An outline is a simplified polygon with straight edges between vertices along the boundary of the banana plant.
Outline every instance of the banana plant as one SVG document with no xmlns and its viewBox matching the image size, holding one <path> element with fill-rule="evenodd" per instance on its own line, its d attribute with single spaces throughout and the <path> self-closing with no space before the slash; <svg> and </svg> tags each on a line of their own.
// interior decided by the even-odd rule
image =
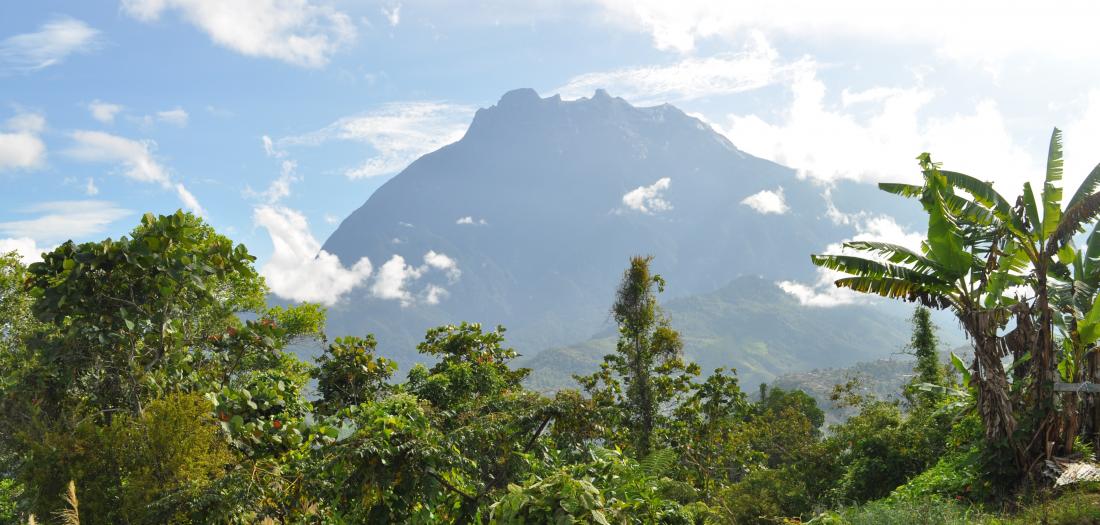
<svg viewBox="0 0 1100 525">
<path fill-rule="evenodd" d="M 924 185 L 880 184 L 885 191 L 919 199 L 928 217 L 927 235 L 919 252 L 884 242 L 858 241 L 845 243 L 846 251 L 859 254 L 812 255 L 810 260 L 816 265 L 849 274 L 834 283 L 838 286 L 860 292 L 919 303 L 929 307 L 952 310 L 974 342 L 976 350 L 972 376 L 987 437 L 991 439 L 1011 438 L 1017 427 L 1008 393 L 1009 385 L 1001 360 L 1005 352 L 996 335 L 1010 317 L 1010 307 L 1017 301 L 1005 291 L 1025 283 L 1018 248 L 1004 230 L 1004 226 L 983 203 L 965 199 L 956 194 L 950 180 L 928 154 L 922 154 L 919 159 L 924 179 Z"/>
<path fill-rule="evenodd" d="M 918 279 L 894 268 L 859 267 L 836 259 L 815 257 L 814 263 L 857 275 L 837 281 L 837 285 L 884 296 L 919 301 L 930 306 L 951 307 L 975 343 L 974 378 L 979 388 L 979 403 L 989 438 L 1010 436 L 1016 424 L 1010 405 L 1006 407 L 1008 387 L 999 359 L 1011 351 L 1017 364 L 1018 391 L 1027 387 L 1028 399 L 1041 418 L 1030 452 L 1045 449 L 1050 436 L 1061 428 L 1060 446 L 1068 452 L 1076 426 L 1059 424 L 1054 413 L 1053 378 L 1055 371 L 1056 323 L 1055 309 L 1064 310 L 1060 290 L 1077 286 L 1071 266 L 1077 256 L 1072 239 L 1100 215 L 1100 165 L 1093 169 L 1063 208 L 1063 159 L 1061 131 L 1055 128 L 1050 139 L 1043 189 L 1038 200 L 1030 183 L 1026 183 L 1014 206 L 994 189 L 992 184 L 961 173 L 938 169 L 925 154 L 920 157 L 925 176 L 925 185 L 879 184 L 886 191 L 908 197 L 919 197 L 929 217 L 928 237 L 921 253 L 925 260 L 904 256 L 893 247 L 885 247 L 873 253 L 920 275 Z M 1078 311 L 1077 336 L 1083 329 L 1088 339 L 1100 332 L 1100 310 L 1091 305 Z M 1007 297 L 1007 289 L 1026 284 L 1032 292 L 1025 300 Z M 1016 319 L 1016 328 L 1006 337 L 997 337 L 997 330 L 1004 326 L 1009 311 Z M 1100 246 L 1087 250 L 1080 264 L 1082 272 L 1100 252 Z M 852 249 L 868 251 L 868 245 L 849 244 Z M 942 286 L 950 285 L 945 295 Z"/>
<path fill-rule="evenodd" d="M 1044 438 L 1030 440 L 1038 451 L 1045 452 L 1045 444 L 1060 427 L 1062 452 L 1070 453 L 1078 426 L 1076 395 L 1070 395 L 1062 401 L 1064 423 L 1058 423 L 1052 382 L 1056 373 L 1062 373 L 1063 379 L 1075 380 L 1086 348 L 1094 342 L 1100 327 L 1100 311 L 1089 319 L 1095 294 L 1097 276 L 1095 259 L 1100 253 L 1100 241 L 1094 245 L 1092 236 L 1083 254 L 1078 254 L 1072 239 L 1100 215 L 1100 164 L 1091 171 L 1063 208 L 1063 152 L 1061 131 L 1055 128 L 1051 136 L 1041 199 L 1037 200 L 1031 184 L 1026 182 L 1016 205 L 1010 208 L 1007 201 L 994 190 L 991 184 L 959 173 L 943 172 L 951 185 L 967 194 L 999 223 L 1029 267 L 1028 281 L 1034 296 L 1030 306 L 1018 309 L 1016 334 L 1005 342 L 1015 343 L 1014 352 L 1016 359 L 1025 352 L 1035 357 L 1034 364 L 1024 368 L 1022 376 L 1031 388 L 1029 398 L 1035 410 L 1042 418 L 1035 433 Z M 1080 329 L 1085 329 L 1086 343 L 1080 340 Z M 1063 335 L 1060 342 L 1055 331 L 1057 326 Z M 1063 348 L 1060 361 L 1056 361 L 1059 347 Z M 1068 325 L 1065 315 L 1055 313 L 1069 311 Z M 1080 327 L 1076 320 L 1086 323 Z"/>
</svg>

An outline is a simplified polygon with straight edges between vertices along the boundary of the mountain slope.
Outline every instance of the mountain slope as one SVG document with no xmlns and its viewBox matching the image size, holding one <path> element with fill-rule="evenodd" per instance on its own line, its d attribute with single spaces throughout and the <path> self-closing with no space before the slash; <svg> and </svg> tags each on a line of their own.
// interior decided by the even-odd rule
<svg viewBox="0 0 1100 525">
<path fill-rule="evenodd" d="M 323 247 L 347 265 L 367 256 L 378 268 L 398 254 L 414 275 L 401 282 L 402 301 L 364 286 L 330 311 L 331 334 L 375 332 L 382 349 L 405 366 L 418 359 L 413 349 L 427 327 L 464 320 L 508 326 L 510 342 L 525 353 L 586 340 L 606 325 L 609 300 L 631 254 L 656 255 L 654 266 L 669 281 L 668 298 L 713 292 L 741 276 L 758 276 L 766 280 L 814 278 L 807 255 L 851 234 L 850 228 L 828 219 L 830 211 L 819 187 L 798 178 L 793 170 L 742 152 L 706 124 L 669 105 L 640 109 L 598 90 L 594 97 L 565 102 L 558 97 L 541 98 L 531 89 L 507 92 L 495 106 L 478 111 L 463 139 L 422 157 L 381 187 L 332 234 Z M 696 347 L 711 354 L 726 351 L 704 341 L 724 333 L 702 311 L 685 335 L 701 339 Z M 457 263 L 461 276 L 415 270 L 428 251 L 448 256 Z M 863 184 L 842 192 L 866 210 L 890 198 Z M 782 196 L 783 205 L 764 215 L 742 201 L 764 190 Z M 785 355 L 752 361 L 763 373 L 774 368 L 771 359 L 797 359 L 801 355 L 792 347 Z M 792 302 L 774 289 L 769 296 Z M 757 332 L 758 341 L 766 341 L 767 333 Z"/>
<path fill-rule="evenodd" d="M 747 389 L 790 372 L 851 364 L 885 357 L 902 349 L 908 338 L 908 320 L 867 306 L 850 306 L 831 308 L 805 308 L 770 281 L 755 277 L 743 277 L 714 292 L 668 301 L 663 309 L 683 338 L 686 356 L 697 362 L 707 371 L 717 367 L 735 368 Z M 536 388 L 550 389 L 573 385 L 571 373 L 588 373 L 596 369 L 603 355 L 613 350 L 617 336 L 609 330 L 599 336 L 579 344 L 544 351 L 521 361 L 523 365 L 532 368 L 531 385 Z"/>
</svg>

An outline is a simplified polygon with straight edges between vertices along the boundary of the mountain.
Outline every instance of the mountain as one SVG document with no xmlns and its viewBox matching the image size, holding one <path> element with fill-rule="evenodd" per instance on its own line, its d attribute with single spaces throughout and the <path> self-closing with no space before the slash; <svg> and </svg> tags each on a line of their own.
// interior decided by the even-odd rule
<svg viewBox="0 0 1100 525">
<path fill-rule="evenodd" d="M 717 367 L 735 368 L 743 385 L 750 389 L 760 382 L 771 382 L 778 376 L 794 372 L 876 359 L 901 351 L 909 336 L 907 319 L 866 306 L 845 306 L 830 308 L 804 308 L 772 282 L 756 277 L 740 277 L 715 292 L 685 297 L 667 302 L 663 308 L 674 328 L 681 332 L 686 357 L 698 363 L 707 371 Z M 519 362 L 533 369 L 530 386 L 537 389 L 551 389 L 572 384 L 572 374 L 593 372 L 605 354 L 613 351 L 617 335 L 610 330 L 585 342 L 561 348 L 548 349 Z"/>
<path fill-rule="evenodd" d="M 707 362 L 724 363 L 724 354 L 741 349 L 769 354 L 745 358 L 742 367 L 766 377 L 783 369 L 785 361 L 813 367 L 835 357 L 843 364 L 895 349 L 887 336 L 861 342 L 869 328 L 858 323 L 875 323 L 874 333 L 886 330 L 873 310 L 853 321 L 840 312 L 802 307 L 769 283 L 782 279 L 814 280 L 815 274 L 807 255 L 853 234 L 851 227 L 832 221 L 823 188 L 798 177 L 794 170 L 747 154 L 703 122 L 670 105 L 635 107 L 600 90 L 593 97 L 566 101 L 557 96 L 543 98 L 528 88 L 506 93 L 495 106 L 479 110 L 462 139 L 418 159 L 378 189 L 338 227 L 322 247 L 348 266 L 367 256 L 376 266 L 375 285 L 361 287 L 330 311 L 329 331 L 334 335 L 376 333 L 382 350 L 405 367 L 419 358 L 414 349 L 427 327 L 466 320 L 507 326 L 509 342 L 524 354 L 581 342 L 608 328 L 608 310 L 615 288 L 631 254 L 654 254 L 654 268 L 669 281 L 663 300 L 684 298 L 683 308 L 693 310 L 678 327 Z M 890 209 L 904 227 L 919 219 L 916 207 L 894 210 L 900 201 L 867 185 L 833 187 L 833 201 L 854 211 Z M 784 321 L 724 326 L 731 319 L 706 309 L 752 299 Z M 805 316 L 832 320 L 830 347 L 796 344 L 787 332 Z M 767 214 L 744 203 L 746 197 L 772 191 Z M 445 272 L 420 261 L 428 253 L 438 262 L 440 253 L 458 266 Z M 743 341 L 743 346 L 722 346 L 729 340 Z M 849 343 L 859 349 L 849 355 L 843 346 Z"/>
</svg>

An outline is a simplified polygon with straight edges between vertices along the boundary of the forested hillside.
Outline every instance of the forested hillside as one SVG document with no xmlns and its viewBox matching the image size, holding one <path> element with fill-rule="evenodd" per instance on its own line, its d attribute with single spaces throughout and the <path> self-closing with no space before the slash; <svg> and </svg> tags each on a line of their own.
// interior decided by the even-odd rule
<svg viewBox="0 0 1100 525">
<path fill-rule="evenodd" d="M 867 306 L 857 305 L 828 308 L 805 308 L 773 282 L 757 277 L 742 277 L 714 292 L 668 301 L 663 308 L 666 315 L 682 334 L 685 357 L 697 363 L 707 372 L 719 367 L 735 368 L 743 384 L 752 387 L 786 373 L 880 358 L 903 351 L 908 335 L 897 328 L 905 323 L 904 318 Z M 519 362 L 533 370 L 529 383 L 532 388 L 549 389 L 575 386 L 570 375 L 590 373 L 598 367 L 600 358 L 614 348 L 617 335 L 611 328 L 598 337 L 576 345 L 548 350 L 524 358 Z M 861 327 L 857 334 L 846 327 L 853 325 Z"/>
</svg>

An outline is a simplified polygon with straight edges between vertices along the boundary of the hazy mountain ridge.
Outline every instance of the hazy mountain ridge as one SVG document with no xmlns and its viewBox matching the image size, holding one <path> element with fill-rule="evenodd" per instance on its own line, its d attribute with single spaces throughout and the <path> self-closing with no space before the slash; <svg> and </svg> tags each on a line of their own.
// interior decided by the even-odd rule
<svg viewBox="0 0 1100 525">
<path fill-rule="evenodd" d="M 751 390 L 760 382 L 769 382 L 782 375 L 797 371 L 838 366 L 880 358 L 899 352 L 908 340 L 907 322 L 903 317 L 865 306 L 847 306 L 832 308 L 804 308 L 772 282 L 756 277 L 743 277 L 714 292 L 671 300 L 664 305 L 664 311 L 683 338 L 685 355 L 698 363 L 707 371 L 717 367 L 735 368 L 744 387 Z M 534 368 L 530 383 L 533 388 L 548 389 L 575 386 L 570 375 L 595 371 L 603 355 L 613 351 L 617 335 L 608 329 L 600 336 L 578 344 L 548 350 L 521 360 L 522 365 Z"/>
</svg>

